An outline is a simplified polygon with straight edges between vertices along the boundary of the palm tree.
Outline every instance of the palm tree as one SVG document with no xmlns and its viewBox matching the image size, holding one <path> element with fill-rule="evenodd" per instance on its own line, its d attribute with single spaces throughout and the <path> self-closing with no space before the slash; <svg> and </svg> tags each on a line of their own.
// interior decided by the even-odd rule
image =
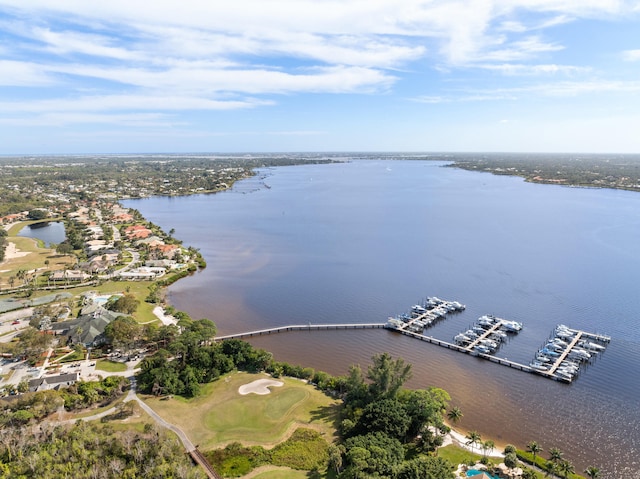
<svg viewBox="0 0 640 479">
<path fill-rule="evenodd" d="M 459 422 L 463 416 L 463 414 L 459 407 L 453 407 L 452 409 L 448 411 L 447 416 L 450 421 L 455 424 Z"/>
<path fill-rule="evenodd" d="M 533 462 L 535 466 L 536 460 L 536 456 L 543 450 L 536 441 L 530 441 L 527 445 L 527 449 L 533 456 Z"/>
<path fill-rule="evenodd" d="M 476 431 L 470 431 L 465 437 L 467 440 L 466 445 L 471 445 L 472 450 L 472 452 L 475 445 L 481 442 L 481 438 L 480 434 Z"/>
<path fill-rule="evenodd" d="M 547 477 L 550 475 L 555 475 L 558 470 L 558 465 L 554 462 L 552 460 L 548 460 L 546 463 L 545 467 L 546 471 L 545 477 Z"/>
<path fill-rule="evenodd" d="M 559 463 L 558 468 L 559 471 L 563 476 L 566 479 L 567 479 L 570 473 L 571 475 L 574 471 L 574 467 L 571 462 L 567 461 L 568 460 L 564 460 Z"/>
<path fill-rule="evenodd" d="M 557 463 L 563 459 L 563 454 L 559 449 L 554 447 L 549 450 L 549 458 L 553 463 Z"/>
<path fill-rule="evenodd" d="M 488 454 L 486 453 L 490 451 L 491 451 L 495 448 L 495 444 L 493 440 L 488 440 L 480 444 L 483 451 L 483 456 L 486 460 Z"/>
<path fill-rule="evenodd" d="M 600 477 L 600 469 L 597 467 L 593 466 L 589 466 L 585 471 L 585 472 L 589 477 L 591 479 L 596 479 Z"/>
</svg>

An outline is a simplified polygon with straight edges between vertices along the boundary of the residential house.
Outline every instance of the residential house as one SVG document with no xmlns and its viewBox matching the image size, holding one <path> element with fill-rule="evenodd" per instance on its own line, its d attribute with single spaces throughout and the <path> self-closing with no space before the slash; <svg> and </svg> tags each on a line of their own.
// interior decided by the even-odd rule
<svg viewBox="0 0 640 479">
<path fill-rule="evenodd" d="M 62 334 L 68 337 L 67 342 L 74 344 L 82 344 L 86 346 L 99 346 L 105 342 L 104 332 L 107 325 L 118 317 L 124 314 L 107 310 L 100 305 L 94 303 L 83 308 L 79 317 L 75 319 L 63 322 L 53 323 L 51 329 L 58 334 Z"/>
<path fill-rule="evenodd" d="M 81 282 L 86 280 L 90 278 L 90 275 L 82 271 L 78 270 L 59 270 L 52 273 L 49 278 L 52 281 L 60 281 Z"/>
<path fill-rule="evenodd" d="M 55 376 L 46 376 L 37 379 L 33 379 L 28 382 L 29 390 L 31 392 L 36 392 L 54 389 L 56 390 L 68 387 L 76 383 L 79 379 L 79 375 L 78 371 L 73 373 L 68 373 Z"/>
</svg>

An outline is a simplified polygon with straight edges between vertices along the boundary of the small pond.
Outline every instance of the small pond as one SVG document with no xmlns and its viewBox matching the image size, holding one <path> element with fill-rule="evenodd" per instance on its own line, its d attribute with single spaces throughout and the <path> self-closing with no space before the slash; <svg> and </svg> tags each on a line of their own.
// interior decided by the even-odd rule
<svg viewBox="0 0 640 479">
<path fill-rule="evenodd" d="M 58 244 L 64 241 L 66 236 L 63 222 L 39 222 L 41 223 L 36 223 L 23 227 L 18 234 L 18 236 L 33 238 L 41 240 L 48 246 L 52 244 Z"/>
</svg>

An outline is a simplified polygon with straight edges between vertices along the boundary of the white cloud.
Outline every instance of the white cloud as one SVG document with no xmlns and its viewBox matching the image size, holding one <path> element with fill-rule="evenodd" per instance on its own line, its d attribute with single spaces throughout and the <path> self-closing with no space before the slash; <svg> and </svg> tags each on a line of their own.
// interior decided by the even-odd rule
<svg viewBox="0 0 640 479">
<path fill-rule="evenodd" d="M 34 63 L 9 60 L 0 60 L 0 86 L 47 86 L 55 83 L 55 79 L 43 70 L 42 66 Z"/>
<path fill-rule="evenodd" d="M 507 63 L 497 64 L 485 63 L 474 65 L 476 67 L 488 70 L 497 71 L 507 75 L 516 75 L 525 76 L 536 75 L 563 74 L 567 75 L 586 74 L 592 70 L 586 67 L 581 67 L 569 65 L 545 64 L 515 64 Z"/>
<path fill-rule="evenodd" d="M 640 49 L 635 49 L 637 50 L 627 50 L 623 52 L 623 58 L 625 61 L 632 62 L 640 61 Z"/>
<path fill-rule="evenodd" d="M 90 124 L 111 124 L 120 126 L 137 127 L 162 127 L 173 126 L 175 123 L 169 120 L 167 116 L 161 114 L 139 113 L 114 114 L 96 113 L 61 112 L 49 112 L 27 118 L 21 117 L 12 117 L 0 118 L 0 124 L 14 126 L 26 126 L 33 127 L 37 126 L 60 127 L 77 124 L 83 125 Z"/>
<path fill-rule="evenodd" d="M 133 60 L 140 59 L 141 57 L 124 48 L 115 47 L 111 45 L 112 39 L 103 35 L 88 34 L 73 32 L 55 32 L 47 28 L 34 28 L 32 31 L 33 39 L 38 40 L 46 44 L 45 49 L 57 54 L 63 55 L 68 53 L 89 55 L 124 60 Z"/>
<path fill-rule="evenodd" d="M 186 65 L 181 68 L 174 68 L 166 70 L 158 70 L 131 68 L 112 68 L 105 66 L 96 66 L 80 64 L 50 66 L 52 71 L 78 76 L 91 77 L 129 85 L 162 91 L 195 92 L 206 94 L 226 92 L 257 94 L 303 92 L 326 93 L 373 92 L 393 84 L 395 78 L 378 70 L 358 67 L 319 67 L 297 73 L 293 73 L 262 69 L 222 69 L 190 68 Z"/>
<path fill-rule="evenodd" d="M 37 100 L 14 102 L 0 102 L 0 111 L 16 113 L 36 113 L 43 114 L 47 112 L 89 112 L 96 111 L 100 112 L 113 111 L 169 111 L 192 110 L 227 110 L 272 105 L 273 102 L 248 98 L 240 100 L 210 100 L 198 97 L 138 95 L 109 95 L 107 96 L 84 96 L 72 99 Z"/>
</svg>

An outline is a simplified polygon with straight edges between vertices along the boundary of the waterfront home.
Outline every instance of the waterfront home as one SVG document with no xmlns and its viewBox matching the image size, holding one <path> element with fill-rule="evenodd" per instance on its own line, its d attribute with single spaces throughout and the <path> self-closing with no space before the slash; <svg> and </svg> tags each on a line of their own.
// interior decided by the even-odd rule
<svg viewBox="0 0 640 479">
<path fill-rule="evenodd" d="M 173 259 L 180 249 L 179 245 L 171 244 L 162 244 L 154 247 L 153 249 L 159 252 L 164 258 Z"/>
<path fill-rule="evenodd" d="M 152 231 L 144 226 L 140 225 L 132 225 L 124 229 L 124 233 L 127 238 L 131 240 L 138 239 L 143 239 L 148 237 L 152 235 Z"/>
<path fill-rule="evenodd" d="M 165 274 L 166 272 L 166 268 L 156 267 L 141 267 L 119 273 L 120 277 L 132 280 L 152 280 Z"/>
</svg>

